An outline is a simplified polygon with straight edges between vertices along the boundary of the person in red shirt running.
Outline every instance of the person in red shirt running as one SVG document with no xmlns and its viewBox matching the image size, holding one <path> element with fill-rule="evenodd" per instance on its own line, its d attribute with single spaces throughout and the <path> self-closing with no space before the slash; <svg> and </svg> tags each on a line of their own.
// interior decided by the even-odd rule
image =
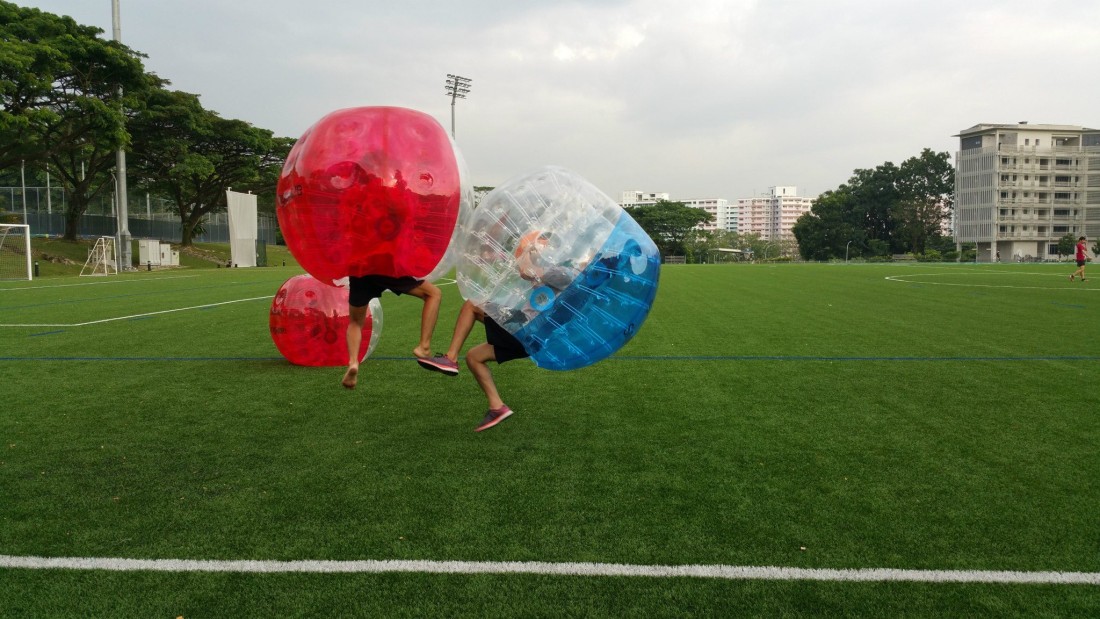
<svg viewBox="0 0 1100 619">
<path fill-rule="evenodd" d="M 1076 263 L 1078 268 L 1074 273 L 1070 275 L 1070 281 L 1074 280 L 1075 276 L 1079 276 L 1082 282 L 1088 281 L 1085 277 L 1086 251 L 1086 236 L 1080 236 L 1076 245 Z"/>
</svg>

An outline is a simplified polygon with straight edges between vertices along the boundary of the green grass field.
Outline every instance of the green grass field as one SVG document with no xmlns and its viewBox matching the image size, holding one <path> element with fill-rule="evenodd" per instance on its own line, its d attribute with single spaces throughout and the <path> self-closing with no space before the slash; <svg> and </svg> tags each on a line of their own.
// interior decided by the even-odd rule
<svg viewBox="0 0 1100 619">
<path fill-rule="evenodd" d="M 421 303 L 409 297 L 383 296 L 385 329 L 355 391 L 340 389 L 341 368 L 296 368 L 280 358 L 267 329 L 270 298 L 297 266 L 250 269 L 187 268 L 94 278 L 56 277 L 0 285 L 0 556 L 13 557 L 290 561 L 577 562 L 647 566 L 765 566 L 807 568 L 1100 573 L 1100 282 L 1068 282 L 1069 265 L 887 265 L 666 265 L 655 305 L 640 333 L 614 357 L 582 370 L 552 373 L 523 360 L 494 368 L 502 395 L 517 414 L 487 433 L 472 432 L 484 413 L 485 400 L 465 368 L 457 379 L 423 371 L 412 359 Z M 872 582 L 503 573 L 245 573 L 0 568 L 0 617 L 517 616 L 1099 616 L 1100 584 Z M 434 342 L 445 349 L 461 298 L 449 284 Z M 477 327 L 467 346 L 484 341 Z"/>
</svg>

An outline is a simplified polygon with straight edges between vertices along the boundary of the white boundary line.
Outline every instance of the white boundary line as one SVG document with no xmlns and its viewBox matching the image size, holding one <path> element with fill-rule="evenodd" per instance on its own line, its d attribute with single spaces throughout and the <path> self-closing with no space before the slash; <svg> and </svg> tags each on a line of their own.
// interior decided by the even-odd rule
<svg viewBox="0 0 1100 619">
<path fill-rule="evenodd" d="M 1026 286 L 939 282 L 931 281 L 914 281 L 910 278 L 958 275 L 963 276 L 978 273 L 978 271 L 969 270 L 964 272 L 946 273 L 928 273 L 885 276 L 884 280 L 902 283 L 909 283 L 923 285 L 993 288 L 1028 289 L 1055 290 L 1068 290 L 1093 292 L 1100 291 L 1100 288 L 1082 287 L 1072 284 L 1064 286 Z M 1031 275 L 1052 276 L 1055 274 L 1030 272 L 980 272 L 985 275 Z"/>
<path fill-rule="evenodd" d="M 0 288 L 0 293 L 12 292 L 28 290 L 34 290 L 73 287 L 113 284 L 132 283 L 162 280 L 182 279 L 200 277 L 196 275 L 186 275 L 182 276 L 158 277 L 152 278 L 130 279 L 110 280 L 68 284 L 63 284 L 4 288 Z"/>
<path fill-rule="evenodd" d="M 598 563 L 492 562 L 409 560 L 369 560 L 347 561 L 322 560 L 277 561 L 95 558 L 59 558 L 0 555 L 0 568 L 126 571 L 264 573 L 373 573 L 522 574 L 580 576 L 624 576 L 662 578 L 686 577 L 737 580 L 880 582 L 899 582 L 1100 585 L 1100 573 L 1078 572 L 1040 572 L 953 570 L 914 570 L 883 568 L 841 569 L 708 565 L 665 566 Z"/>
<path fill-rule="evenodd" d="M 273 296 L 258 297 L 221 302 L 145 313 L 110 318 L 80 323 L 56 324 L 0 324 L 0 327 L 21 327 L 25 328 L 58 327 L 79 327 L 115 321 L 139 318 L 156 315 L 199 309 L 249 301 L 262 300 L 271 300 Z"/>
<path fill-rule="evenodd" d="M 180 308 L 116 317 L 79 323 L 59 323 L 55 324 L 43 323 L 9 324 L 0 324 L 0 328 L 72 328 L 98 324 L 109 322 L 139 318 L 155 315 L 206 308 L 235 303 L 267 299 L 273 299 L 274 295 L 258 297 Z M 40 287 L 45 288 L 90 285 L 101 283 L 116 283 L 114 282 L 92 282 L 85 284 L 69 284 L 56 286 Z M 437 285 L 453 285 L 457 283 L 454 279 L 444 278 L 437 281 Z M 198 277 L 196 276 L 182 276 L 180 277 L 167 277 L 158 279 L 181 279 L 187 277 Z M 133 281 L 152 281 L 150 280 L 129 280 Z"/>
</svg>

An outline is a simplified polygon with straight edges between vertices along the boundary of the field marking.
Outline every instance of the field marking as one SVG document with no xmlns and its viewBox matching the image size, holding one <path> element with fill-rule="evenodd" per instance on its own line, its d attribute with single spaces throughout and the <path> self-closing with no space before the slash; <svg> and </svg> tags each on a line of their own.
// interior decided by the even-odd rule
<svg viewBox="0 0 1100 619">
<path fill-rule="evenodd" d="M 269 296 L 248 298 L 188 307 L 115 317 L 104 319 L 79 323 L 30 323 L 8 324 L 0 323 L 0 328 L 8 327 L 13 328 L 67 328 L 81 327 L 115 321 L 137 319 L 162 314 L 206 308 L 235 303 L 268 299 L 273 299 L 274 295 Z M 72 286 L 92 285 L 96 283 L 123 283 L 121 282 L 94 282 L 86 284 L 70 284 L 55 286 L 46 286 L 38 288 L 48 288 Z M 455 285 L 456 280 L 444 278 L 439 285 Z M 180 277 L 167 277 L 158 279 L 176 279 L 189 278 L 198 276 L 184 276 Z M 132 281 L 152 281 L 150 280 L 128 280 Z"/>
<path fill-rule="evenodd" d="M 40 328 L 79 327 L 104 323 L 115 321 L 135 319 L 156 315 L 213 307 L 236 303 L 260 300 L 271 300 L 273 296 L 263 296 L 261 297 L 247 298 L 221 302 L 145 313 L 115 317 L 79 323 L 55 324 L 0 324 L 0 327 L 27 328 Z"/>
<path fill-rule="evenodd" d="M 961 287 L 1029 289 L 1052 290 L 1079 290 L 1095 292 L 1100 290 L 1100 288 L 1081 287 L 1076 283 L 1065 282 L 1070 285 L 1054 286 L 1029 286 L 942 282 L 930 281 L 912 281 L 911 278 L 959 275 L 964 276 L 979 273 L 985 275 L 1034 275 L 1065 278 L 1065 274 L 1059 274 L 1035 272 L 989 271 L 988 272 L 972 270 L 963 271 L 909 274 L 885 276 L 884 280 L 922 285 L 952 286 Z"/>
<path fill-rule="evenodd" d="M 490 562 L 412 560 L 298 560 L 290 561 L 149 559 L 13 556 L 0 555 L 0 568 L 118 571 L 267 573 L 375 573 L 518 574 L 609 577 L 622 576 L 661 578 L 685 577 L 736 580 L 879 582 L 975 583 L 992 584 L 1055 584 L 1100 585 L 1100 573 L 1085 572 L 954 570 L 916 570 L 885 568 L 841 569 L 714 565 L 645 565 L 602 563 Z"/>
<path fill-rule="evenodd" d="M 95 285 L 112 284 L 131 283 L 164 280 L 182 279 L 200 277 L 197 275 L 186 275 L 184 276 L 177 276 L 118 280 L 102 281 L 67 284 L 48 285 L 11 288 L 0 288 L 0 292 L 12 292 L 26 290 L 35 290 L 59 288 L 89 286 Z"/>
</svg>

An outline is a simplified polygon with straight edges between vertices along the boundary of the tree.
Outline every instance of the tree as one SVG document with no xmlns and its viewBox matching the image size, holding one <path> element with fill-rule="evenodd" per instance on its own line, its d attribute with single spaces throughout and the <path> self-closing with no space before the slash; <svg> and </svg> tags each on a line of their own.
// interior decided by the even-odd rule
<svg viewBox="0 0 1100 619">
<path fill-rule="evenodd" d="M 9 146 L 0 148 L 0 163 L 11 164 L 16 157 L 38 162 L 49 161 L 52 170 L 72 191 L 66 206 L 66 239 L 75 241 L 78 221 L 92 199 L 111 187 L 110 170 L 115 166 L 115 152 L 127 144 L 126 112 L 139 106 L 143 93 L 156 78 L 145 73 L 139 54 L 117 42 L 100 39 L 101 29 L 77 24 L 70 18 L 0 2 L 0 37 L 4 42 L 4 51 L 0 53 L 0 94 L 3 111 L 0 117 L 0 141 Z"/>
<path fill-rule="evenodd" d="M 1061 237 L 1058 241 L 1056 250 L 1059 256 L 1073 255 L 1075 253 L 1076 241 L 1072 234 L 1068 233 Z"/>
<path fill-rule="evenodd" d="M 923 253 L 928 240 L 939 234 L 944 221 L 949 218 L 953 208 L 954 172 L 947 152 L 935 153 L 926 147 L 919 156 L 904 161 L 898 171 L 897 185 L 900 197 L 893 207 L 891 214 L 897 225 L 896 241 L 900 241 L 900 246 L 915 254 Z"/>
<path fill-rule="evenodd" d="M 290 138 L 275 138 L 270 131 L 257 128 L 244 121 L 225 119 L 202 107 L 196 94 L 158 89 L 150 93 L 145 108 L 135 117 L 131 126 L 134 134 L 135 174 L 141 186 L 170 198 L 181 221 L 183 245 L 190 245 L 197 229 L 206 215 L 226 206 L 225 191 L 231 187 L 239 191 L 252 191 L 262 196 L 273 196 L 280 169 L 293 143 Z"/>
<path fill-rule="evenodd" d="M 702 209 L 687 206 L 681 202 L 661 200 L 656 203 L 627 207 L 626 210 L 652 239 L 663 256 L 682 255 L 686 252 L 685 240 L 692 231 L 701 224 L 711 222 L 714 217 Z"/>
<path fill-rule="evenodd" d="M 954 170 L 947 154 L 924 149 L 920 155 L 906 160 L 898 167 L 889 161 L 873 169 L 855 170 L 848 182 L 834 190 L 825 192 L 815 201 L 811 211 L 801 217 L 792 230 L 798 242 L 801 255 L 808 260 L 824 260 L 842 257 L 854 249 L 860 255 L 883 255 L 905 252 L 923 253 L 927 241 L 938 233 L 944 219 L 951 212 L 954 187 Z"/>
</svg>

